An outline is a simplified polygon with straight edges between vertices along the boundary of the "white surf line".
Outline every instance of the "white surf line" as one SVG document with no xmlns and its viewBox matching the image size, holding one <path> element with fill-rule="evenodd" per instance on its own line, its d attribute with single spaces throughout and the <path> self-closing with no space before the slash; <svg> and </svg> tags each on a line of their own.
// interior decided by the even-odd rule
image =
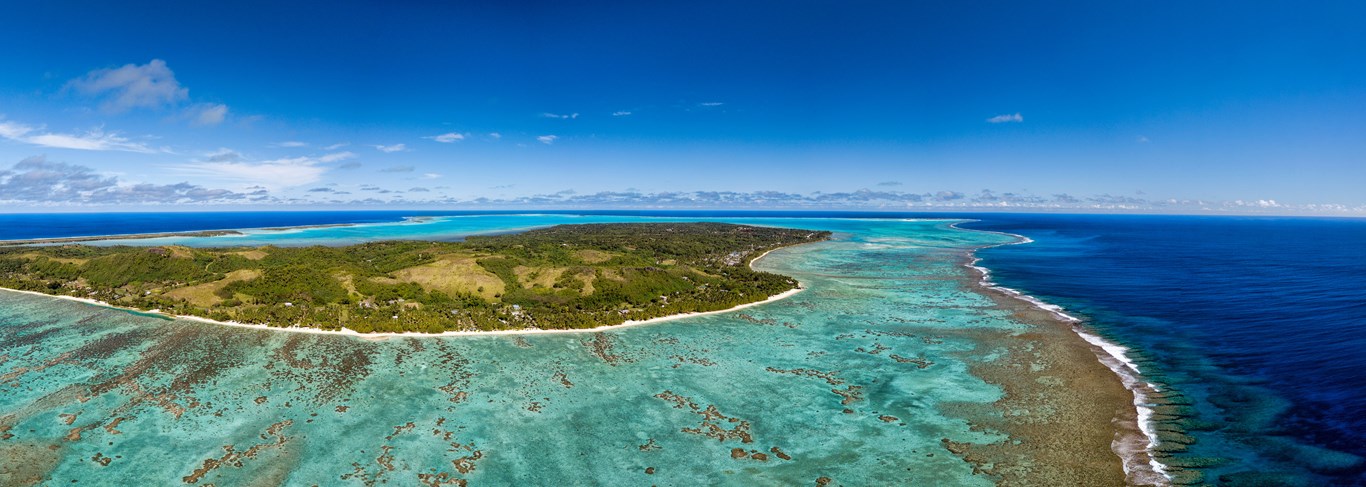
<svg viewBox="0 0 1366 487">
<path fill-rule="evenodd" d="M 335 330 L 298 326 L 280 327 L 231 321 L 221 321 L 192 315 L 171 315 L 155 310 L 143 310 L 115 305 L 99 300 L 74 296 L 48 294 L 32 291 L 0 288 L 5 291 L 68 300 L 94 306 L 138 313 L 153 314 L 168 318 L 224 326 L 281 332 L 348 336 L 368 340 L 382 340 L 392 338 L 422 338 L 555 334 L 592 333 L 702 316 L 728 313 L 788 298 L 806 289 L 799 280 L 797 287 L 762 300 L 743 304 L 722 310 L 682 313 L 643 320 L 628 320 L 620 324 L 578 329 L 526 329 L 479 331 L 450 331 L 438 333 L 406 332 L 379 332 L 363 333 L 345 327 Z M 752 270 L 754 263 L 776 250 L 792 246 L 785 246 L 769 250 L 751 260 L 749 265 Z"/>
<path fill-rule="evenodd" d="M 1153 453 L 1159 442 L 1155 429 L 1154 412 L 1147 390 L 1158 392 L 1159 388 L 1150 382 L 1143 381 L 1139 367 L 1127 355 L 1128 348 L 1105 339 L 1080 327 L 1081 320 L 1066 313 L 1062 307 L 1048 303 L 1014 289 L 999 285 L 990 280 L 990 270 L 976 264 L 983 259 L 975 255 L 977 250 L 999 246 L 1028 244 L 1035 241 L 1025 236 L 1004 232 L 963 228 L 956 225 L 980 220 L 969 219 L 950 224 L 949 227 L 960 230 L 996 234 L 1016 238 L 1013 242 L 986 246 L 973 250 L 971 254 L 972 260 L 964 265 L 979 272 L 981 276 L 980 283 L 983 287 L 996 290 L 1048 312 L 1065 322 L 1072 324 L 1072 329 L 1085 341 L 1104 354 L 1097 353 L 1099 361 L 1117 375 L 1126 389 L 1130 390 L 1134 397 L 1133 401 L 1136 411 L 1139 430 L 1147 440 L 1145 452 L 1148 457 L 1148 467 L 1160 477 L 1163 485 L 1170 485 L 1171 478 L 1167 471 L 1167 466 L 1158 461 Z M 1112 449 L 1121 458 L 1125 472 L 1129 474 L 1138 465 L 1133 465 L 1136 459 L 1122 451 L 1123 446 L 1117 438 L 1112 444 Z"/>
</svg>

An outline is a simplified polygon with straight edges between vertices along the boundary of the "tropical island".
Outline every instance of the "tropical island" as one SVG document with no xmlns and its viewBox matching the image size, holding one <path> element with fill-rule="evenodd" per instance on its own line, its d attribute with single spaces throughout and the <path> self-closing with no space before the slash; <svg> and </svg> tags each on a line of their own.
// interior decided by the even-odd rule
<svg viewBox="0 0 1366 487">
<path fill-rule="evenodd" d="M 99 301 L 114 306 L 235 323 L 372 333 L 584 329 L 682 314 L 715 311 L 756 302 L 798 288 L 799 282 L 786 276 L 753 270 L 748 264 L 772 249 L 829 239 L 830 232 L 714 223 L 567 224 L 512 234 L 469 237 L 461 242 L 389 241 L 346 246 L 213 248 L 64 245 L 0 247 L 0 287 Z"/>
</svg>

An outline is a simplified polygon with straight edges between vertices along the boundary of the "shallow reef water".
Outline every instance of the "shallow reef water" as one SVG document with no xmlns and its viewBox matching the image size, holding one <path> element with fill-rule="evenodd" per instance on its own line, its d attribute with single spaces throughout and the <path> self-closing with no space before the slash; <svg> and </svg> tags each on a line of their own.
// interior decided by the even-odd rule
<svg viewBox="0 0 1366 487">
<path fill-rule="evenodd" d="M 170 321 L 64 300 L 0 290 L 0 484 L 247 485 L 496 485 L 500 484 L 729 485 L 990 485 L 994 480 L 950 446 L 1004 442 L 1005 432 L 973 426 L 961 404 L 989 405 L 1002 398 L 1002 389 L 970 373 L 974 360 L 992 360 L 968 330 L 1016 331 L 1028 328 L 964 282 L 963 256 L 969 249 L 1011 241 L 1007 235 L 952 229 L 946 220 L 733 220 L 738 222 L 833 230 L 834 240 L 777 250 L 756 263 L 758 269 L 796 276 L 807 289 L 789 298 L 737 311 L 594 333 L 364 340 L 352 337 L 235 328 L 187 321 Z M 545 223 L 545 218 L 487 226 L 527 227 Z M 987 407 L 974 414 L 1001 414 Z"/>
</svg>

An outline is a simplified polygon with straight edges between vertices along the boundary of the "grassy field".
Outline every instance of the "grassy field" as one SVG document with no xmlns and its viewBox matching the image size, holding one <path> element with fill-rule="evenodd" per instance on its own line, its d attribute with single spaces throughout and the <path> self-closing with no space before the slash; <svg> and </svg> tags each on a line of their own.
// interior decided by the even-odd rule
<svg viewBox="0 0 1366 487">
<path fill-rule="evenodd" d="M 477 261 L 479 256 L 472 254 L 448 254 L 439 257 L 435 262 L 406 268 L 391 273 L 392 278 L 397 281 L 414 283 L 429 291 L 443 292 L 448 295 L 472 294 L 492 302 L 498 300 L 505 290 L 505 285 L 502 279 L 480 266 Z"/>
<path fill-rule="evenodd" d="M 260 277 L 262 272 L 255 269 L 239 269 L 227 273 L 223 279 L 205 283 L 181 287 L 165 292 L 166 296 L 175 299 L 181 299 L 192 305 L 207 308 L 215 306 L 223 302 L 223 298 L 218 295 L 225 287 L 234 282 L 252 280 Z"/>
</svg>

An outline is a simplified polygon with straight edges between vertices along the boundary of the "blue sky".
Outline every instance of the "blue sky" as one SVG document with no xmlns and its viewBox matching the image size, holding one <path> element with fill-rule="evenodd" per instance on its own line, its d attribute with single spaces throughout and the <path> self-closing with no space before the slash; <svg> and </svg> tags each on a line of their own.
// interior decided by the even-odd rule
<svg viewBox="0 0 1366 487">
<path fill-rule="evenodd" d="M 867 208 L 982 207 L 1147 211 L 1260 211 L 1337 214 L 1366 214 L 1366 21 L 1366 3 L 1180 2 L 780 2 L 641 4 L 513 2 L 399 6 L 361 3 L 275 4 L 29 2 L 8 6 L 0 24 L 0 180 L 0 211 L 39 208 L 289 207 L 606 206 L 857 207 Z"/>
</svg>

